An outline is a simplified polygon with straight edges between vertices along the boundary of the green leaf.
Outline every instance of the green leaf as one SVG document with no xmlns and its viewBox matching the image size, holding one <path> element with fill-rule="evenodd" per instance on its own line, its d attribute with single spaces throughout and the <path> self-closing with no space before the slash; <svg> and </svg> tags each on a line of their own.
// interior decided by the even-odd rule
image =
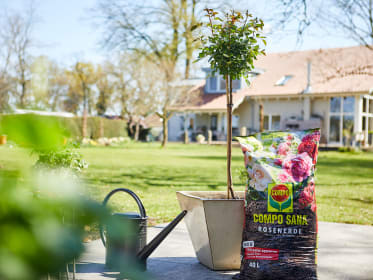
<svg viewBox="0 0 373 280">
<path fill-rule="evenodd" d="M 289 207 L 290 207 L 292 199 L 291 201 L 291 197 L 289 197 L 289 199 L 283 203 L 282 203 L 280 211 L 284 211 L 282 210 L 285 209 Z"/>
<path fill-rule="evenodd" d="M 269 196 L 269 200 L 270 204 L 273 208 L 278 209 L 280 212 L 281 210 L 281 205 L 277 202 L 273 200 L 271 196 Z"/>
</svg>

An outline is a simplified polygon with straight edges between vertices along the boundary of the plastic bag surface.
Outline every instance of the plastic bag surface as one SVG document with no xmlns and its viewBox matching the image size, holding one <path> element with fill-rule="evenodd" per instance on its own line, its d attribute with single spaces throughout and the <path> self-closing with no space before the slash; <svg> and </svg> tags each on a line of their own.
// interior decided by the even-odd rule
<svg viewBox="0 0 373 280">
<path fill-rule="evenodd" d="M 320 129 L 291 132 L 274 132 L 260 133 L 247 137 L 237 137 L 244 154 L 245 166 L 248 177 L 245 199 L 245 221 L 241 252 L 242 259 L 239 279 L 317 279 L 316 266 L 317 240 L 317 220 L 314 176 L 320 137 Z"/>
</svg>

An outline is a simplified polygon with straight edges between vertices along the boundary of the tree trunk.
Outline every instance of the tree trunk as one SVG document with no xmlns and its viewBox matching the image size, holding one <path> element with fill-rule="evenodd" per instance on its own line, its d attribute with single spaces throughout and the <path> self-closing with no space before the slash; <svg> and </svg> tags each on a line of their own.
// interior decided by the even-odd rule
<svg viewBox="0 0 373 280">
<path fill-rule="evenodd" d="M 21 91 L 20 102 L 20 106 L 21 108 L 25 108 L 26 104 L 26 82 L 23 80 L 21 82 Z M 25 78 L 21 78 L 23 79 Z"/>
<path fill-rule="evenodd" d="M 190 58 L 186 58 L 185 72 L 184 77 L 185 79 L 189 79 L 190 67 Z"/>
<path fill-rule="evenodd" d="M 87 137 L 87 110 L 85 107 L 83 112 L 82 127 L 82 137 L 85 138 Z"/>
<path fill-rule="evenodd" d="M 163 133 L 162 146 L 162 147 L 166 147 L 168 140 L 168 127 L 167 122 L 168 124 L 168 119 L 165 113 L 162 118 Z"/>
<path fill-rule="evenodd" d="M 140 126 L 139 122 L 136 122 L 135 127 L 135 131 L 134 140 L 137 141 L 139 140 L 139 134 Z"/>
<path fill-rule="evenodd" d="M 132 127 L 133 121 L 133 120 L 132 116 L 129 116 L 127 124 L 128 127 L 129 137 L 133 137 L 134 136 L 133 125 Z"/>
<path fill-rule="evenodd" d="M 99 137 L 102 138 L 104 137 L 104 122 L 102 117 L 100 120 L 100 124 Z"/>
<path fill-rule="evenodd" d="M 259 111 L 260 127 L 260 132 L 263 132 L 264 130 L 264 114 L 263 105 L 264 104 L 260 103 L 259 107 Z"/>
<path fill-rule="evenodd" d="M 184 134 L 184 144 L 189 144 L 189 135 L 187 134 L 189 134 L 187 129 L 186 131 L 185 129 Z"/>
<path fill-rule="evenodd" d="M 232 106 L 233 108 L 232 99 L 232 78 L 227 76 L 225 77 L 226 83 L 227 107 L 227 198 L 230 199 L 230 195 L 234 200 L 235 198 L 233 190 L 232 176 L 231 169 L 232 147 Z"/>
</svg>

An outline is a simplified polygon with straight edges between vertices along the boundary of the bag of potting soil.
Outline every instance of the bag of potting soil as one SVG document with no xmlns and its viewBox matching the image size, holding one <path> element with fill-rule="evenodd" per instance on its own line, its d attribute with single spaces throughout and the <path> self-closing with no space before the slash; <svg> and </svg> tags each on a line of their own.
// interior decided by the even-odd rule
<svg viewBox="0 0 373 280">
<path fill-rule="evenodd" d="M 239 279 L 303 279 L 317 279 L 316 267 L 317 233 L 317 223 L 314 176 L 320 137 L 320 129 L 291 132 L 276 132 L 260 133 L 247 137 L 238 137 L 243 153 L 248 177 L 245 199 L 245 221 L 241 253 L 242 259 Z"/>
</svg>

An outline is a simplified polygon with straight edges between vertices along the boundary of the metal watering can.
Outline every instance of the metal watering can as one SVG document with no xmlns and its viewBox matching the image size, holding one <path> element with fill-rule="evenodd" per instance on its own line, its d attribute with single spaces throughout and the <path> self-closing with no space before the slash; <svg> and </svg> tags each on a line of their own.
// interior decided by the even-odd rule
<svg viewBox="0 0 373 280">
<path fill-rule="evenodd" d="M 124 260 L 129 257 L 137 260 L 143 270 L 146 270 L 146 265 L 147 259 L 150 255 L 183 218 L 187 212 L 186 210 L 183 211 L 169 224 L 146 246 L 147 228 L 147 218 L 145 208 L 137 195 L 129 189 L 119 188 L 110 192 L 105 198 L 102 205 L 106 206 L 111 196 L 118 192 L 124 192 L 132 196 L 139 208 L 140 213 L 113 213 L 112 216 L 114 222 L 113 225 L 108 224 L 105 231 L 104 226 L 100 225 L 100 233 L 101 239 L 106 249 L 106 266 L 111 267 L 118 265 L 118 260 Z M 124 224 L 126 231 L 124 232 L 118 231 L 118 225 Z"/>
</svg>

